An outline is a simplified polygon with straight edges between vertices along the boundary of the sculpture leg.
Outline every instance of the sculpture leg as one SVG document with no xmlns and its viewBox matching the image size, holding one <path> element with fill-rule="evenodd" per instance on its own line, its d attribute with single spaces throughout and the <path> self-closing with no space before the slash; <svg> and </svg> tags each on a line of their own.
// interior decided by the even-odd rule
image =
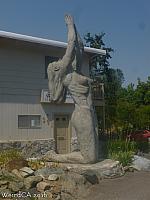
<svg viewBox="0 0 150 200">
<path fill-rule="evenodd" d="M 97 161 L 98 155 L 98 149 L 97 145 L 98 141 L 97 135 L 93 121 L 92 113 L 90 109 L 89 108 L 85 108 L 79 107 L 81 108 L 75 108 L 75 111 L 73 112 L 72 119 L 72 124 L 74 127 L 76 131 L 77 136 L 80 147 L 80 150 L 82 157 L 83 155 L 84 163 L 94 163 Z"/>
<path fill-rule="evenodd" d="M 66 154 L 57 154 L 53 151 L 52 150 L 46 153 L 42 158 L 47 161 L 61 162 L 64 163 L 94 163 L 96 162 L 98 157 L 97 154 L 98 149 L 97 148 L 97 136 L 94 125 L 93 120 L 92 113 L 90 109 L 88 108 L 84 108 L 80 107 L 82 108 L 75 108 L 74 113 L 73 111 L 71 122 L 72 122 L 72 126 L 75 128 L 78 140 L 80 147 L 80 151 L 78 152 L 74 152 Z"/>
<path fill-rule="evenodd" d="M 52 150 L 50 151 L 49 151 L 41 158 L 44 159 L 46 161 L 58 162 L 63 163 L 86 163 L 82 155 L 81 156 L 81 152 L 74 152 L 66 154 L 56 154 L 56 152 Z"/>
</svg>

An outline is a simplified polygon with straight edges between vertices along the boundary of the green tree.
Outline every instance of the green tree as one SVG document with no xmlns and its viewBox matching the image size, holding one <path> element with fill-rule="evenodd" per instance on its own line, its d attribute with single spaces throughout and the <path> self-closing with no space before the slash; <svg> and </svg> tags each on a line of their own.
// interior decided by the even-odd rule
<svg viewBox="0 0 150 200">
<path fill-rule="evenodd" d="M 93 79 L 98 78 L 96 79 L 101 79 L 101 81 L 103 80 L 107 72 L 109 65 L 110 67 L 109 59 L 111 59 L 111 52 L 115 51 L 110 47 L 106 47 L 104 42 L 103 39 L 104 35 L 105 37 L 105 33 L 95 34 L 96 35 L 91 35 L 91 33 L 87 33 L 84 38 L 85 42 L 85 46 L 87 46 L 93 48 L 101 49 L 106 50 L 106 55 L 96 55 L 92 57 L 90 65 L 91 67 L 90 73 L 91 71 L 91 76 Z"/>
<path fill-rule="evenodd" d="M 84 38 L 85 40 L 85 45 L 94 48 L 102 49 L 106 50 L 106 56 L 97 55 L 93 56 L 90 63 L 91 68 L 90 72 L 95 84 L 96 83 L 99 84 L 100 83 L 104 83 L 105 94 L 106 128 L 111 130 L 114 126 L 116 130 L 123 130 L 127 132 L 136 129 L 150 129 L 150 75 L 145 83 L 138 78 L 138 83 L 136 87 L 132 83 L 125 87 L 121 87 L 124 80 L 123 74 L 121 70 L 110 67 L 110 63 L 111 55 L 114 50 L 110 47 L 106 47 L 104 40 L 105 33 L 91 35 L 91 33 L 87 33 Z M 101 116 L 100 114 L 97 116 Z"/>
<path fill-rule="evenodd" d="M 105 99 L 105 104 L 106 124 L 106 128 L 109 129 L 113 126 L 116 120 L 115 115 L 116 117 L 116 107 L 118 91 L 119 91 L 124 80 L 123 72 L 119 69 L 114 69 L 110 67 L 110 65 L 109 61 L 112 57 L 111 58 L 111 53 L 115 51 L 110 47 L 106 47 L 104 40 L 105 33 L 91 35 L 91 33 L 87 33 L 84 38 L 85 40 L 86 46 L 88 46 L 94 48 L 102 49 L 106 50 L 106 54 L 105 56 L 99 55 L 95 55 L 91 60 L 90 65 L 91 69 L 90 70 L 90 74 L 96 84 L 103 83 L 104 83 Z"/>
<path fill-rule="evenodd" d="M 136 87 L 135 93 L 135 97 L 137 106 L 140 105 L 150 105 L 150 77 L 147 78 L 149 79 L 145 82 L 142 82 L 139 78 L 138 80 L 137 89 Z"/>
<path fill-rule="evenodd" d="M 129 84 L 126 88 L 121 88 L 120 92 L 118 96 L 117 107 L 117 120 L 118 126 L 122 127 L 122 129 L 148 129 L 150 128 L 150 77 L 147 78 L 149 79 L 145 82 L 140 81 L 140 79 L 138 79 L 138 83 L 136 87 L 135 88 L 133 84 Z"/>
</svg>

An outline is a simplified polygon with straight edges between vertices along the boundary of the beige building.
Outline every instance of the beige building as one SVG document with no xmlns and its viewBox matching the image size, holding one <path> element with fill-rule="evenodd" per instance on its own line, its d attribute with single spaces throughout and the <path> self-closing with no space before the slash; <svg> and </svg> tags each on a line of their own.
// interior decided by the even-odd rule
<svg viewBox="0 0 150 200">
<path fill-rule="evenodd" d="M 32 150 L 33 146 L 43 153 L 49 148 L 56 149 L 58 153 L 66 153 L 71 151 L 74 147 L 76 142 L 75 135 L 70 123 L 70 119 L 74 106 L 72 99 L 68 95 L 64 104 L 51 104 L 49 100 L 47 70 L 48 63 L 58 59 L 64 55 L 67 44 L 62 42 L 22 35 L 8 32 L 0 31 L 0 132 L 1 148 L 6 148 L 11 144 L 12 147 L 22 148 L 25 146 Z M 85 75 L 89 76 L 89 59 L 96 53 L 101 54 L 105 54 L 105 51 L 86 47 L 82 71 Z"/>
</svg>

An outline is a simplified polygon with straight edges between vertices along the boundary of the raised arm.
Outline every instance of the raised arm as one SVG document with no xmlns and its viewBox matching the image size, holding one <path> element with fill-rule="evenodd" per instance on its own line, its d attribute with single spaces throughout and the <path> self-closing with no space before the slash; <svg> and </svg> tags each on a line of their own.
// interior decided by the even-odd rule
<svg viewBox="0 0 150 200">
<path fill-rule="evenodd" d="M 73 19 L 71 15 L 67 15 L 65 16 L 65 20 L 68 30 L 68 43 L 67 47 L 66 52 L 61 61 L 62 61 L 63 66 L 64 70 L 71 64 L 74 58 L 75 54 L 75 46 L 76 36 L 74 23 Z"/>
</svg>

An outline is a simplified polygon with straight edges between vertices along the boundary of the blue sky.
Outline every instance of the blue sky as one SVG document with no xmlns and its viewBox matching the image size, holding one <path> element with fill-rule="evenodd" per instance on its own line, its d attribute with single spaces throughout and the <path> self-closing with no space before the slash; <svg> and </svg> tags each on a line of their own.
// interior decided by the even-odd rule
<svg viewBox="0 0 150 200">
<path fill-rule="evenodd" d="M 96 33 L 105 32 L 106 34 L 104 40 L 107 46 L 111 46 L 116 51 L 112 54 L 112 58 L 110 62 L 112 67 L 116 68 L 120 68 L 123 72 L 126 80 L 125 85 L 131 82 L 136 83 L 137 78 L 140 77 L 144 82 L 150 74 L 150 4 L 150 0 L 76 0 L 0 0 L 0 30 L 13 32 L 35 36 L 51 39 L 62 41 L 67 41 L 65 22 L 64 24 L 64 13 L 70 13 L 74 16 L 77 27 L 82 37 L 86 32 Z"/>
</svg>

